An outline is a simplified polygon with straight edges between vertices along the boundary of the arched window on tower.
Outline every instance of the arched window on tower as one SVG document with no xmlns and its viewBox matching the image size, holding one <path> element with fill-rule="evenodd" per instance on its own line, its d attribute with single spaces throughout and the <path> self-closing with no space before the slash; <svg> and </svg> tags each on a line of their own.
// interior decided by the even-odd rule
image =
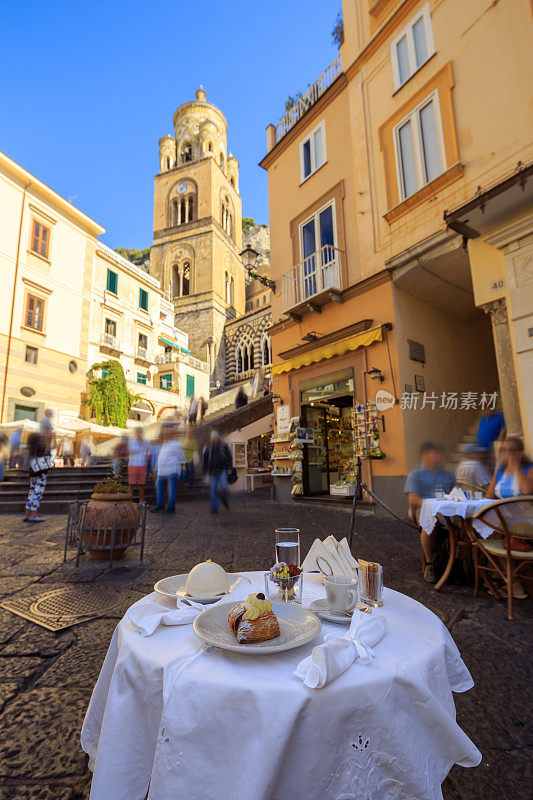
<svg viewBox="0 0 533 800">
<path fill-rule="evenodd" d="M 192 145 L 190 142 L 186 142 L 182 147 L 181 152 L 181 164 L 192 162 Z"/>
<path fill-rule="evenodd" d="M 236 367 L 235 371 L 237 375 L 253 370 L 254 366 L 254 361 L 253 342 L 248 334 L 244 334 L 235 347 L 235 361 Z"/>
<path fill-rule="evenodd" d="M 260 345 L 261 349 L 261 358 L 262 366 L 269 366 L 272 360 L 271 347 L 271 340 L 267 333 L 263 332 Z"/>
<path fill-rule="evenodd" d="M 183 277 L 182 292 L 182 296 L 190 296 L 190 262 L 185 262 L 183 266 Z"/>
<path fill-rule="evenodd" d="M 235 302 L 235 286 L 234 279 L 232 276 L 230 279 L 230 301 L 229 301 L 232 306 L 234 306 Z"/>
<path fill-rule="evenodd" d="M 208 146 L 208 150 L 209 152 L 213 152 L 213 146 L 212 142 L 209 142 Z"/>
<path fill-rule="evenodd" d="M 185 262 L 181 265 L 174 265 L 172 272 L 172 290 L 173 298 L 178 298 L 190 295 L 190 291 L 191 287 L 190 283 L 191 279 L 191 275 L 190 262 Z"/>
<path fill-rule="evenodd" d="M 224 231 L 233 239 L 233 216 L 230 201 L 227 195 L 223 197 L 221 204 L 221 224 Z"/>
<path fill-rule="evenodd" d="M 167 156 L 166 159 L 166 169 L 169 170 L 170 170 L 170 157 Z"/>
<path fill-rule="evenodd" d="M 224 155 L 222 151 L 220 153 L 219 159 L 219 163 L 222 170 L 224 170 L 224 163 L 225 165 Z"/>
<path fill-rule="evenodd" d="M 196 219 L 196 198 L 194 192 L 190 192 L 186 195 L 179 195 L 172 199 L 171 210 L 171 219 L 170 224 L 174 227 L 190 222 Z"/>
<path fill-rule="evenodd" d="M 230 305 L 230 282 L 228 273 L 226 270 L 225 275 L 225 302 Z"/>
<path fill-rule="evenodd" d="M 235 187 L 235 178 L 233 177 L 231 177 L 230 182 L 231 185 L 234 189 Z"/>
</svg>

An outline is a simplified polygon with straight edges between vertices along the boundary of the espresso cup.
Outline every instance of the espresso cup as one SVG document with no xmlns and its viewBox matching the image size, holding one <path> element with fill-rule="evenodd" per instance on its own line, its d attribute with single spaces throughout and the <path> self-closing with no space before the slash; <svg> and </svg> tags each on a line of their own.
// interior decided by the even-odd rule
<svg viewBox="0 0 533 800">
<path fill-rule="evenodd" d="M 326 576 L 324 580 L 329 608 L 332 611 L 339 611 L 343 612 L 350 611 L 354 609 L 358 600 L 358 592 L 357 588 L 358 582 L 355 577 L 337 576 Z"/>
</svg>

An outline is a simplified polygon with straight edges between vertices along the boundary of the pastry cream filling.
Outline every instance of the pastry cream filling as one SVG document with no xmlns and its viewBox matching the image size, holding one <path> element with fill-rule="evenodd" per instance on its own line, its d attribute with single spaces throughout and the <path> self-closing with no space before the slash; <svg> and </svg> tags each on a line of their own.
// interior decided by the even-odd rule
<svg viewBox="0 0 533 800">
<path fill-rule="evenodd" d="M 261 616 L 266 614 L 272 610 L 272 601 L 267 599 L 263 600 L 257 598 L 256 594 L 249 594 L 244 604 L 245 610 L 242 619 L 245 620 L 254 620 Z"/>
</svg>

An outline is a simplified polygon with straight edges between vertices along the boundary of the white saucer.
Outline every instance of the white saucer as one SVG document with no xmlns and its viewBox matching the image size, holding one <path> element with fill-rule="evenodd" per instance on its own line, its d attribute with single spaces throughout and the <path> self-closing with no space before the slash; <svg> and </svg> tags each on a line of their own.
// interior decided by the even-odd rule
<svg viewBox="0 0 533 800">
<path fill-rule="evenodd" d="M 155 584 L 154 589 L 157 593 L 170 598 L 183 597 L 188 598 L 202 604 L 210 604 L 218 601 L 231 592 L 244 577 L 241 574 L 227 573 L 229 588 L 229 592 L 213 596 L 201 597 L 192 597 L 186 592 L 185 585 L 189 573 L 184 574 L 170 576 L 159 581 Z"/>
<path fill-rule="evenodd" d="M 325 620 L 337 624 L 343 624 L 350 625 L 352 617 L 344 612 L 329 610 L 327 599 L 318 599 L 311 602 L 309 608 L 312 611 Z"/>
</svg>

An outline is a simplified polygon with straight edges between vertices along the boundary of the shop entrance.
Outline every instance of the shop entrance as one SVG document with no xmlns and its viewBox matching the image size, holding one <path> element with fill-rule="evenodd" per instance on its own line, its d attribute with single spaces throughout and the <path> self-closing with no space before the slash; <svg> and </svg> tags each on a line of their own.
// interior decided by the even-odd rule
<svg viewBox="0 0 533 800">
<path fill-rule="evenodd" d="M 335 494 L 336 486 L 339 493 L 349 497 L 353 495 L 356 474 L 355 470 L 354 429 L 354 395 L 342 395 L 337 397 L 310 403 L 301 407 L 304 426 L 314 430 L 314 443 L 306 445 L 304 449 L 303 474 L 304 495 Z"/>
</svg>

